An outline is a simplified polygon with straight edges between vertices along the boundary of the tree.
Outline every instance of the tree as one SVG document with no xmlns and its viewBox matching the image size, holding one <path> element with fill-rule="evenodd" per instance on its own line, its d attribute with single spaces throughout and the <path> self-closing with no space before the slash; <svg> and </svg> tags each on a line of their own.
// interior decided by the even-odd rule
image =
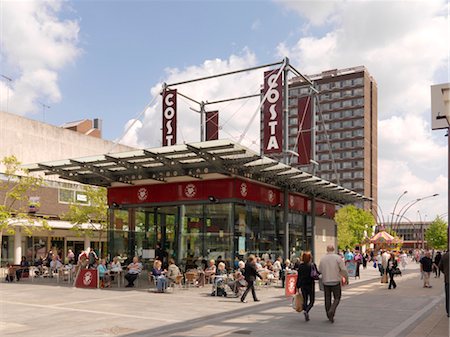
<svg viewBox="0 0 450 337">
<path fill-rule="evenodd" d="M 30 192 L 35 191 L 44 184 L 43 178 L 31 176 L 28 171 L 21 168 L 21 164 L 14 155 L 0 159 L 0 164 L 5 168 L 2 179 L 0 179 L 0 246 L 2 243 L 2 237 L 3 233 L 14 234 L 16 230 L 16 226 L 20 224 L 22 229 L 26 235 L 31 236 L 36 230 L 49 230 L 50 228 L 46 219 L 36 217 L 28 213 L 30 202 Z M 39 207 L 39 202 L 33 202 L 34 207 Z M 36 222 L 40 222 L 42 226 L 35 226 Z M 1 249 L 0 251 L 0 263 L 1 261 Z"/>
<path fill-rule="evenodd" d="M 448 240 L 448 225 L 443 219 L 438 216 L 430 225 L 426 231 L 425 235 L 425 239 L 429 248 L 438 249 L 446 249 Z"/>
<path fill-rule="evenodd" d="M 368 230 L 375 224 L 375 220 L 370 212 L 363 210 L 352 205 L 348 205 L 340 209 L 339 209 L 334 218 L 337 224 L 338 233 L 338 245 L 339 249 L 343 249 L 352 248 L 361 243 Z"/>
<path fill-rule="evenodd" d="M 101 242 L 103 234 L 105 234 L 107 230 L 107 218 L 108 210 L 106 189 L 101 187 L 85 186 L 84 191 L 87 197 L 87 204 L 85 205 L 72 203 L 69 207 L 69 212 L 64 215 L 64 219 L 70 221 L 73 225 L 72 229 L 80 234 L 85 234 L 89 236 L 93 236 L 95 232 L 99 232 L 100 246 L 100 256 L 102 249 Z M 83 224 L 88 224 L 88 228 L 83 228 Z"/>
</svg>

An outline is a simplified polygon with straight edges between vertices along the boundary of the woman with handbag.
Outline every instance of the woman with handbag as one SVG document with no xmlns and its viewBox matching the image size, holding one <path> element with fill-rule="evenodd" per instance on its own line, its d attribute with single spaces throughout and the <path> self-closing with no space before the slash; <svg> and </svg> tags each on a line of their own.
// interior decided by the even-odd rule
<svg viewBox="0 0 450 337">
<path fill-rule="evenodd" d="M 297 286 L 299 293 L 301 293 L 303 297 L 303 307 L 305 319 L 307 321 L 309 321 L 309 312 L 312 308 L 314 304 L 315 298 L 315 278 L 318 278 L 318 273 L 316 265 L 312 261 L 312 257 L 311 253 L 307 251 L 302 254 L 302 262 L 298 268 Z"/>
<path fill-rule="evenodd" d="M 397 274 L 398 264 L 394 253 L 391 253 L 387 265 L 387 273 L 389 276 L 389 284 L 388 289 L 391 289 L 393 286 L 394 290 L 397 286 L 395 281 L 394 280 L 394 276 Z"/>
</svg>

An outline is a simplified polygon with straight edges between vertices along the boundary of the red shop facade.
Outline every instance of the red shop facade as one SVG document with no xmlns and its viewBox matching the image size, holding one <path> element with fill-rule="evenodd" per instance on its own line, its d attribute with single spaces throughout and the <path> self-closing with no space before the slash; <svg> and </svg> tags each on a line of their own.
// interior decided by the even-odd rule
<svg viewBox="0 0 450 337">
<path fill-rule="evenodd" d="M 249 254 L 263 255 L 267 254 L 272 258 L 284 255 L 285 227 L 283 223 L 284 199 L 283 192 L 277 187 L 241 178 L 226 178 L 224 179 L 200 180 L 108 188 L 108 202 L 110 206 L 110 224 L 108 232 L 108 252 L 110 257 L 117 256 L 128 258 L 136 255 L 144 259 L 153 259 L 158 252 L 157 244 L 163 251 L 166 259 L 172 256 L 183 268 L 193 268 L 210 259 L 223 259 L 231 266 L 234 260 L 244 258 Z M 310 202 L 304 194 L 288 193 L 289 250 L 288 256 L 293 258 L 305 250 L 311 250 L 313 245 Z M 316 204 L 316 217 L 333 219 L 335 211 L 335 204 L 318 200 Z"/>
</svg>

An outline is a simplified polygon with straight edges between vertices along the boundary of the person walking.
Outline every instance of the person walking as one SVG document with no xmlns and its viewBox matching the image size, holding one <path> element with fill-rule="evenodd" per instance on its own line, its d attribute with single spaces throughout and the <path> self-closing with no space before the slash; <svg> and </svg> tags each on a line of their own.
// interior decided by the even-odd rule
<svg viewBox="0 0 450 337">
<path fill-rule="evenodd" d="M 362 256 L 362 259 L 363 269 L 366 269 L 367 267 L 367 263 L 369 260 L 369 256 L 366 251 Z"/>
<path fill-rule="evenodd" d="M 355 279 L 358 278 L 360 278 L 360 268 L 362 261 L 362 256 L 360 252 L 358 251 L 357 250 L 354 256 L 354 261 L 356 262 L 356 266 Z"/>
<path fill-rule="evenodd" d="M 389 276 L 389 284 L 388 289 L 391 289 L 393 286 L 394 290 L 397 286 L 396 283 L 394 279 L 395 274 L 395 270 L 398 268 L 398 264 L 394 253 L 391 253 L 390 257 L 387 264 L 387 273 Z"/>
<path fill-rule="evenodd" d="M 303 310 L 306 321 L 309 321 L 309 312 L 312 308 L 314 304 L 315 298 L 315 284 L 314 280 L 311 276 L 311 272 L 314 267 L 316 271 L 317 268 L 312 260 L 312 256 L 310 252 L 307 251 L 302 254 L 302 263 L 298 267 L 297 271 L 298 275 L 296 284 L 298 291 L 302 293 L 303 299 Z"/>
<path fill-rule="evenodd" d="M 431 253 L 427 250 L 425 254 L 419 261 L 420 265 L 420 270 L 423 276 L 424 283 L 423 287 L 426 288 L 431 288 L 430 281 L 430 275 L 432 271 L 432 265 L 433 263 L 431 257 Z"/>
<path fill-rule="evenodd" d="M 346 283 L 348 283 L 348 273 L 344 263 L 341 257 L 334 253 L 335 248 L 332 244 L 327 247 L 327 253 L 321 260 L 319 266 L 319 271 L 322 275 L 322 282 L 324 286 L 325 308 L 328 319 L 333 323 L 336 310 L 341 298 L 341 281 L 344 276 Z M 331 301 L 331 295 L 333 295 L 334 302 Z"/>
<path fill-rule="evenodd" d="M 384 273 L 383 267 L 382 264 L 382 259 L 381 252 L 378 252 L 376 259 L 379 272 L 380 272 L 380 276 L 382 277 Z"/>
<path fill-rule="evenodd" d="M 256 281 L 256 277 L 262 278 L 258 272 L 257 273 L 256 264 L 256 259 L 254 255 L 250 255 L 247 260 L 246 264 L 245 265 L 244 274 L 245 280 L 247 283 L 247 287 L 241 298 L 241 302 L 246 303 L 245 299 L 249 291 L 251 290 L 254 302 L 258 302 L 260 301 L 256 296 L 256 292 L 254 286 L 254 282 Z"/>
<path fill-rule="evenodd" d="M 445 295 L 446 303 L 446 307 L 447 317 L 450 317 L 449 312 L 449 261 L 449 252 L 447 251 L 442 257 L 440 260 L 439 265 L 439 270 L 443 272 L 444 276 Z"/>
<path fill-rule="evenodd" d="M 403 270 L 406 270 L 407 260 L 407 255 L 405 251 L 402 251 L 400 255 L 401 267 L 402 265 Z"/>
<path fill-rule="evenodd" d="M 389 252 L 385 251 L 381 254 L 382 260 L 383 274 L 382 276 L 381 283 L 388 283 L 387 266 L 388 260 L 389 260 L 391 256 Z"/>
<path fill-rule="evenodd" d="M 442 255 L 440 251 L 438 251 L 435 256 L 433 263 L 433 267 L 435 275 L 435 278 L 439 278 L 440 277 L 440 273 L 439 264 L 442 257 Z"/>
</svg>

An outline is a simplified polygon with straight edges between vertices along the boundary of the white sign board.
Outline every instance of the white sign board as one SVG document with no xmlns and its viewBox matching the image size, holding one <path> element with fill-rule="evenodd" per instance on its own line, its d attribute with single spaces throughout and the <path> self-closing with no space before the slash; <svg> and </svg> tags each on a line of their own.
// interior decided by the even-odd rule
<svg viewBox="0 0 450 337">
<path fill-rule="evenodd" d="M 444 129 L 449 127 L 450 119 L 450 82 L 445 84 L 433 85 L 431 87 L 431 122 L 432 130 Z M 444 117 L 442 118 L 436 118 L 438 117 Z"/>
<path fill-rule="evenodd" d="M 155 249 L 143 249 L 142 252 L 142 258 L 145 259 L 154 259 L 155 257 Z"/>
</svg>

